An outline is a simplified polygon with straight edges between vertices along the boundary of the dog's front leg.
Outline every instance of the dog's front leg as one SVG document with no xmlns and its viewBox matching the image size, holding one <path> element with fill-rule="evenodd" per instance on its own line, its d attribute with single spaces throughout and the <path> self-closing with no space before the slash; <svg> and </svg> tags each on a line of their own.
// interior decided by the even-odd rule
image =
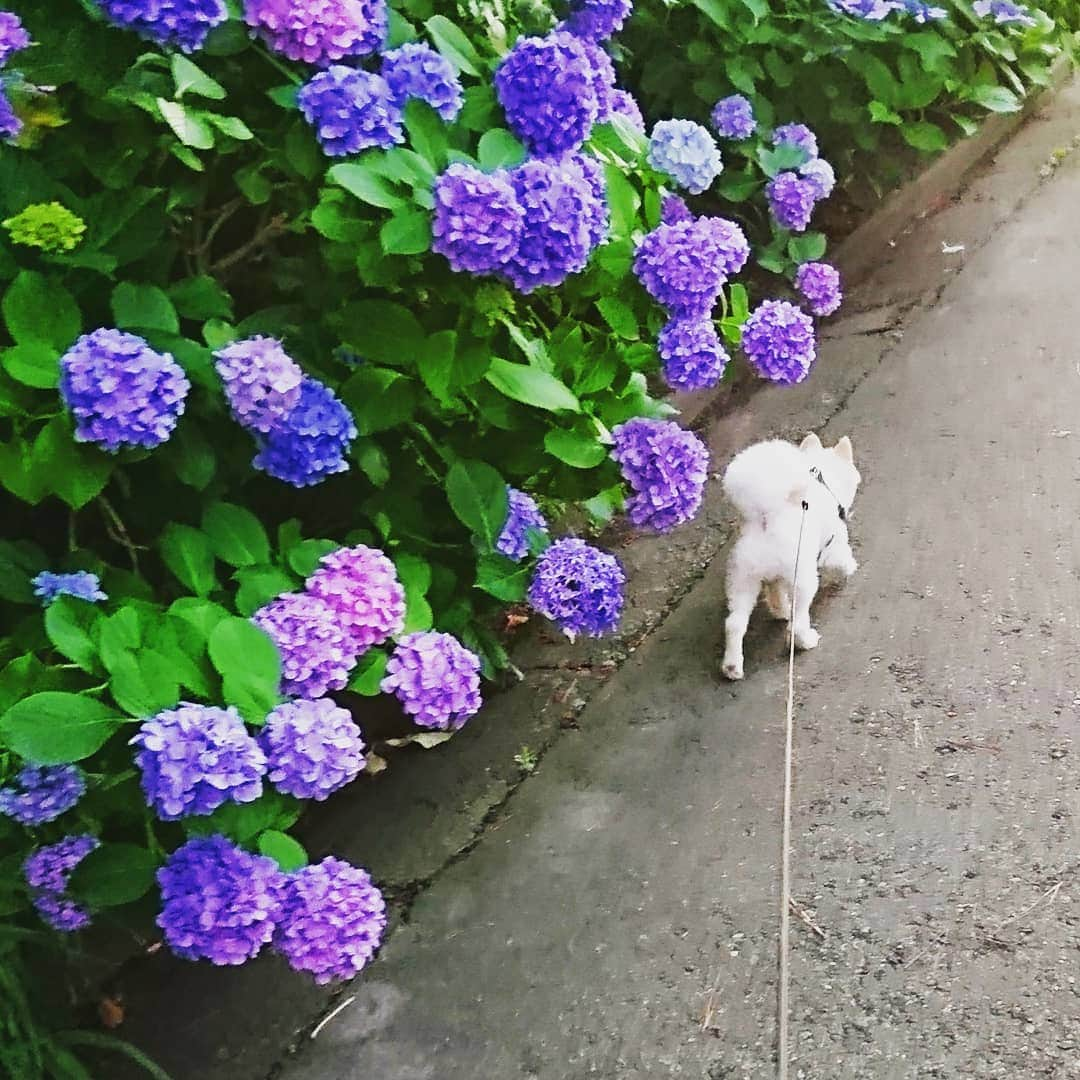
<svg viewBox="0 0 1080 1080">
<path fill-rule="evenodd" d="M 811 624 L 810 609 L 819 587 L 819 578 L 816 567 L 805 568 L 801 567 L 794 588 L 794 617 L 790 629 L 794 637 L 796 647 L 803 650 L 813 649 L 819 644 L 820 636 Z"/>
</svg>

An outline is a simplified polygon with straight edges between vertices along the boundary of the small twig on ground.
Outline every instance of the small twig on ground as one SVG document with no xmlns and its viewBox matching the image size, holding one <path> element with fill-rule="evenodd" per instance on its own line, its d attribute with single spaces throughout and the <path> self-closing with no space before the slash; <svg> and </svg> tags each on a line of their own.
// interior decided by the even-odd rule
<svg viewBox="0 0 1080 1080">
<path fill-rule="evenodd" d="M 103 496 L 99 496 L 97 500 L 106 518 L 106 532 L 112 540 L 127 551 L 131 562 L 133 571 L 138 572 L 138 550 L 150 550 L 144 545 L 137 545 L 132 541 L 122 520 L 112 504 Z"/>
<path fill-rule="evenodd" d="M 814 920 L 806 910 L 794 898 L 789 897 L 789 907 L 791 911 L 819 940 L 824 941 L 827 939 L 827 934 Z"/>
<path fill-rule="evenodd" d="M 960 740 L 953 740 L 949 739 L 935 747 L 936 751 L 940 753 L 946 753 L 970 750 L 985 750 L 997 754 L 1001 753 L 1001 747 L 995 744 L 975 741 L 970 739 Z"/>
<path fill-rule="evenodd" d="M 994 939 L 1001 930 L 1010 923 L 1029 913 L 1045 902 L 1053 903 L 1063 884 L 1062 880 L 1058 881 L 1043 893 L 1033 902 L 1021 910 L 1009 916 L 993 928 L 982 932 L 989 938 Z"/>
<path fill-rule="evenodd" d="M 236 264 L 250 257 L 260 248 L 264 246 L 281 234 L 286 231 L 287 216 L 283 214 L 278 214 L 266 221 L 247 242 L 215 262 L 210 267 L 211 273 L 223 273 Z"/>
<path fill-rule="evenodd" d="M 356 995 L 351 995 L 339 1004 L 325 1017 L 321 1020 L 311 1032 L 310 1039 L 314 1040 L 325 1026 L 336 1017 L 356 999 Z"/>
</svg>

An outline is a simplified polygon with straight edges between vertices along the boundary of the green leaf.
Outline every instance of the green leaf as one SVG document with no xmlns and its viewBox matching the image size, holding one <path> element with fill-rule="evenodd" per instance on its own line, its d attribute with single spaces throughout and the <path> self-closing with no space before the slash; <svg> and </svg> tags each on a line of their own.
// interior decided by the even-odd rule
<svg viewBox="0 0 1080 1080">
<path fill-rule="evenodd" d="M 382 300 L 361 300 L 346 305 L 335 321 L 345 342 L 360 355 L 367 359 L 396 366 L 409 362 L 411 353 L 420 351 L 426 336 L 416 316 L 404 305 Z"/>
<path fill-rule="evenodd" d="M 944 131 L 935 124 L 928 122 L 908 122 L 901 127 L 901 135 L 910 146 L 925 152 L 938 152 L 948 148 L 948 139 Z"/>
<path fill-rule="evenodd" d="M 291 827 L 300 815 L 301 804 L 294 798 L 282 795 L 272 788 L 267 788 L 258 799 L 245 804 L 226 803 L 209 815 L 188 818 L 183 821 L 183 827 L 188 836 L 221 834 L 239 844 L 247 844 L 268 829 L 284 831 Z"/>
<path fill-rule="evenodd" d="M 492 128 L 484 133 L 479 140 L 477 151 L 477 159 L 482 169 L 492 171 L 501 168 L 513 168 L 522 162 L 527 154 L 522 143 L 508 130 L 501 128 Z"/>
<path fill-rule="evenodd" d="M 631 341 L 638 340 L 639 334 L 637 317 L 627 303 L 617 297 L 609 296 L 597 300 L 596 306 L 604 320 L 619 337 Z"/>
<path fill-rule="evenodd" d="M 79 509 L 100 493 L 106 485 L 113 470 L 114 459 L 94 447 L 74 442 L 67 417 L 55 417 L 42 428 L 34 443 L 32 455 L 33 469 L 46 480 L 48 490 L 56 494 L 74 509 Z"/>
<path fill-rule="evenodd" d="M 491 550 L 505 523 L 508 503 L 507 484 L 498 471 L 484 462 L 460 460 L 448 470 L 445 482 L 446 493 L 453 512 L 480 542 L 483 550 Z"/>
<path fill-rule="evenodd" d="M 208 650 L 213 667 L 221 674 L 223 682 L 223 697 L 227 704 L 236 705 L 249 722 L 262 723 L 266 715 L 278 702 L 281 673 L 281 661 L 277 649 L 267 635 L 247 619 L 232 616 L 218 623 L 209 636 Z"/>
<path fill-rule="evenodd" d="M 477 563 L 476 587 L 507 603 L 515 603 L 524 600 L 532 573 L 532 567 L 527 561 L 520 565 L 497 553 L 485 553 Z"/>
<path fill-rule="evenodd" d="M 267 91 L 267 96 L 281 108 L 292 111 L 298 109 L 297 97 L 300 86 L 294 83 L 274 87 Z"/>
<path fill-rule="evenodd" d="M 534 367 L 512 363 L 500 358 L 493 358 L 485 377 L 489 383 L 507 397 L 525 404 L 550 411 L 565 411 L 580 412 L 581 408 L 577 399 L 565 384 L 553 376 Z"/>
<path fill-rule="evenodd" d="M 97 668 L 98 648 L 92 635 L 96 624 L 101 618 L 100 614 L 92 603 L 70 596 L 59 596 L 46 607 L 44 620 L 46 633 L 50 641 L 59 652 L 87 672 L 92 672 Z"/>
<path fill-rule="evenodd" d="M 406 590 L 406 610 L 404 624 L 402 633 L 407 634 L 431 630 L 434 623 L 434 616 L 430 605 L 424 595 Z"/>
<path fill-rule="evenodd" d="M 69 889 L 93 910 L 131 903 L 145 895 L 153 887 L 156 862 L 151 852 L 142 847 L 126 843 L 105 843 L 90 853 L 76 866 L 69 879 Z"/>
<path fill-rule="evenodd" d="M 254 205 L 262 205 L 269 201 L 273 190 L 273 183 L 263 174 L 264 163 L 255 163 L 235 171 L 234 178 L 238 188 L 247 200 Z"/>
<path fill-rule="evenodd" d="M 193 113 L 180 103 L 159 97 L 155 100 L 163 118 L 183 145 L 197 149 L 205 150 L 214 147 L 214 136 L 212 128 L 202 117 Z"/>
<path fill-rule="evenodd" d="M 607 458 L 609 452 L 595 437 L 575 430 L 552 428 L 546 434 L 544 440 L 545 449 L 553 456 L 573 467 L 585 469 L 597 466 Z"/>
<path fill-rule="evenodd" d="M 424 25 L 438 50 L 458 71 L 477 77 L 481 75 L 482 61 L 466 34 L 455 24 L 440 13 L 426 20 Z"/>
<path fill-rule="evenodd" d="M 249 566 L 268 562 L 270 558 L 270 544 L 264 529 L 256 516 L 244 507 L 225 502 L 215 502 L 207 506 L 203 514 L 202 527 L 216 556 L 223 561 L 235 567 Z"/>
<path fill-rule="evenodd" d="M 12 339 L 19 344 L 30 342 L 43 342 L 65 350 L 81 332 L 81 314 L 71 294 L 61 285 L 32 270 L 21 270 L 4 295 L 0 308 Z"/>
<path fill-rule="evenodd" d="M 140 648 L 138 652 L 125 652 L 116 657 L 110 668 L 109 690 L 117 704 L 133 717 L 145 717 L 176 705 L 179 699 L 179 687 L 172 665 L 168 659 L 152 649 Z"/>
<path fill-rule="evenodd" d="M 448 137 L 446 126 L 434 109 L 425 102 L 415 99 L 408 102 L 404 111 L 405 125 L 413 148 L 435 171 L 441 171 L 447 156 Z"/>
<path fill-rule="evenodd" d="M 772 178 L 782 172 L 798 168 L 808 160 L 808 154 L 800 148 L 789 144 L 782 144 L 772 149 L 759 147 L 757 153 L 758 162 L 766 175 Z"/>
<path fill-rule="evenodd" d="M 240 141 L 247 141 L 254 138 L 254 134 L 239 117 L 226 116 L 210 112 L 203 112 L 199 114 L 214 127 L 230 138 Z"/>
<path fill-rule="evenodd" d="M 0 599 L 13 603 L 37 605 L 39 602 L 34 594 L 31 579 L 48 565 L 44 552 L 28 541 L 16 541 L 0 540 Z"/>
<path fill-rule="evenodd" d="M 327 173 L 328 179 L 337 184 L 362 201 L 370 205 L 385 209 L 395 210 L 407 205 L 406 200 L 395 193 L 387 182 L 363 162 L 352 162 L 333 165 Z"/>
<path fill-rule="evenodd" d="M 393 428 L 411 418 L 417 405 L 416 383 L 391 369 L 365 366 L 351 376 L 341 388 L 341 399 L 352 412 L 361 435 L 365 436 Z"/>
<path fill-rule="evenodd" d="M 638 224 L 638 211 L 642 202 L 638 193 L 619 167 L 609 164 L 605 168 L 605 184 L 611 217 L 611 231 L 613 236 L 620 238 L 629 238 Z"/>
<path fill-rule="evenodd" d="M 875 123 L 883 123 L 896 126 L 904 123 L 902 116 L 885 105 L 881 102 L 872 99 L 868 107 L 871 119 Z"/>
<path fill-rule="evenodd" d="M 385 675 L 389 657 L 387 653 L 377 650 L 373 650 L 364 654 L 351 676 L 347 689 L 362 696 L 374 697 L 381 693 L 380 684 Z"/>
<path fill-rule="evenodd" d="M 266 830 L 259 835 L 257 843 L 260 853 L 275 860 L 282 871 L 289 872 L 297 870 L 307 865 L 308 857 L 304 847 L 296 840 L 285 833 L 275 830 Z"/>
<path fill-rule="evenodd" d="M 825 254 L 827 247 L 826 237 L 820 233 L 811 232 L 800 236 L 791 237 L 788 244 L 788 253 L 793 262 L 800 263 L 820 260 Z"/>
<path fill-rule="evenodd" d="M 203 321 L 213 318 L 231 319 L 233 314 L 232 300 L 229 294 L 213 277 L 204 274 L 183 279 L 169 286 L 169 297 L 182 317 Z"/>
<path fill-rule="evenodd" d="M 743 202 L 750 198 L 761 186 L 761 180 L 750 172 L 725 169 L 715 183 L 715 190 L 721 198 L 734 202 Z"/>
<path fill-rule="evenodd" d="M 235 602 L 238 611 L 245 616 L 249 616 L 279 595 L 293 591 L 296 587 L 296 580 L 285 571 L 277 567 L 267 565 L 246 567 L 239 569 L 235 576 L 239 584 Z"/>
<path fill-rule="evenodd" d="M 158 330 L 173 334 L 179 333 L 179 320 L 172 302 L 163 290 L 153 285 L 123 282 L 113 290 L 111 304 L 116 327 L 128 329 Z"/>
<path fill-rule="evenodd" d="M 196 597 L 182 597 L 172 603 L 168 609 L 168 613 L 182 619 L 195 629 L 204 641 L 208 639 L 210 634 L 220 621 L 230 617 L 226 609 L 217 603 Z"/>
<path fill-rule="evenodd" d="M 136 650 L 142 644 L 142 627 L 136 609 L 129 607 L 125 607 L 102 621 L 99 631 L 99 649 L 101 658 L 106 668 L 111 671 L 125 653 Z"/>
<path fill-rule="evenodd" d="M 43 341 L 28 340 L 3 351 L 2 362 L 4 369 L 16 380 L 25 385 L 40 389 L 54 389 L 59 383 L 59 353 L 55 347 Z"/>
<path fill-rule="evenodd" d="M 196 65 L 181 53 L 172 53 L 171 58 L 171 68 L 176 89 L 175 96 L 179 99 L 189 92 L 196 95 L 215 100 L 222 100 L 227 95 L 224 87 L 206 74 Z"/>
<path fill-rule="evenodd" d="M 428 214 L 420 210 L 405 210 L 395 213 L 380 229 L 380 242 L 383 252 L 388 255 L 416 255 L 427 251 L 431 243 L 431 228 Z"/>
<path fill-rule="evenodd" d="M 1008 113 L 1020 111 L 1022 103 L 1016 94 L 1004 87 L 993 85 L 980 85 L 970 86 L 963 94 L 964 98 L 978 104 L 990 111 L 998 113 Z"/>
<path fill-rule="evenodd" d="M 82 760 L 97 751 L 122 723 L 114 710 L 87 696 L 55 691 L 44 691 L 23 699 L 11 707 L 0 720 L 0 738 L 7 746 L 29 762 L 41 765 L 65 764 Z"/>
<path fill-rule="evenodd" d="M 327 539 L 309 539 L 301 541 L 290 548 L 287 554 L 287 561 L 291 569 L 300 576 L 306 578 L 317 568 L 323 556 L 337 550 L 341 545 L 334 541 Z"/>
<path fill-rule="evenodd" d="M 203 433 L 192 421 L 180 425 L 168 442 L 165 451 L 179 480 L 183 483 L 199 491 L 204 490 L 215 474 L 217 461 L 212 444 Z"/>
<path fill-rule="evenodd" d="M 205 534 L 189 526 L 173 522 L 168 525 L 162 535 L 159 546 L 164 563 L 180 581 L 199 596 L 204 597 L 216 588 L 215 559 L 213 549 L 209 539 Z"/>
</svg>

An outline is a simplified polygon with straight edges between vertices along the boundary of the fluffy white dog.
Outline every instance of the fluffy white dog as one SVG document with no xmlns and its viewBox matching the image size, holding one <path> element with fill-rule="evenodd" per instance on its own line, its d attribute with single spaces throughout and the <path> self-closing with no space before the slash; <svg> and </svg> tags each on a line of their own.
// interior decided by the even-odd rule
<svg viewBox="0 0 1080 1080">
<path fill-rule="evenodd" d="M 781 439 L 758 443 L 737 454 L 723 476 L 722 489 L 742 516 L 741 531 L 730 557 L 727 573 L 728 616 L 725 624 L 726 640 L 722 672 L 730 680 L 743 678 L 743 640 L 750 617 L 764 586 L 766 605 L 774 618 L 791 621 L 790 630 L 799 649 L 813 649 L 819 642 L 819 633 L 811 626 L 810 609 L 819 587 L 820 571 L 833 570 L 849 578 L 858 568 L 849 543 L 847 520 L 861 476 L 854 465 L 852 444 L 847 436 L 827 450 L 815 434 L 808 435 L 798 447 Z M 802 541 L 796 573 L 796 557 L 801 527 Z"/>
</svg>

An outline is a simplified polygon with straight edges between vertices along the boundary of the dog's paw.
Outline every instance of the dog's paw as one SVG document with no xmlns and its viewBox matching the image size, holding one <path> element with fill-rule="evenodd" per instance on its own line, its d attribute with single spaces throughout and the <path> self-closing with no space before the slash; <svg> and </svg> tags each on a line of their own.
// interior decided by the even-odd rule
<svg viewBox="0 0 1080 1080">
<path fill-rule="evenodd" d="M 810 628 L 800 633 L 796 634 L 795 641 L 796 647 L 804 651 L 810 650 L 816 648 L 820 641 L 820 636 L 819 632 L 812 628 Z"/>
<path fill-rule="evenodd" d="M 743 679 L 744 675 L 743 664 L 741 660 L 733 660 L 725 659 L 721 669 L 723 676 L 727 679 L 733 681 L 738 681 Z"/>
</svg>

